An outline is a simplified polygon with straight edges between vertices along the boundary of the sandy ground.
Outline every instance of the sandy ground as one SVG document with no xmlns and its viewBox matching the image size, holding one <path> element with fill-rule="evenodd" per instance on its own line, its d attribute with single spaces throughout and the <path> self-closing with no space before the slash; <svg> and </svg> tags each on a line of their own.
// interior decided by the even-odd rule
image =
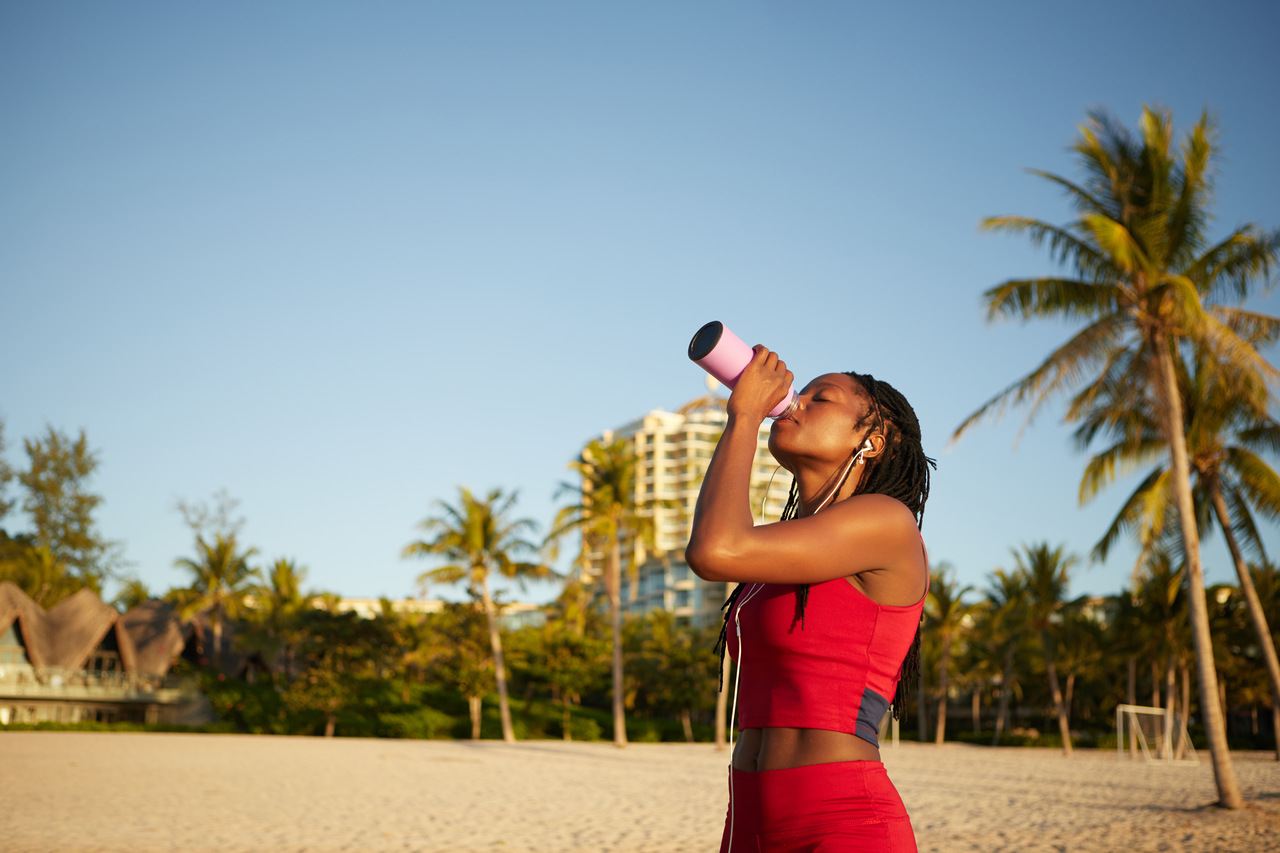
<svg viewBox="0 0 1280 853">
<path fill-rule="evenodd" d="M 536 741 L 517 744 L 193 735 L 0 732 L 0 851 L 38 851 L 539 851 L 543 853 L 666 853 L 716 851 L 726 804 L 726 756 L 705 745 L 633 745 L 622 751 L 610 745 Z M 907 744 L 885 751 L 886 763 L 908 806 L 922 851 L 1280 851 L 1280 767 L 1268 753 L 1237 753 L 1233 758 L 1249 808 L 1231 813 L 1211 806 L 1216 793 L 1207 756 L 1199 766 L 1154 766 L 1117 760 L 1113 752 L 1079 752 L 1069 761 L 1053 751 Z"/>
</svg>

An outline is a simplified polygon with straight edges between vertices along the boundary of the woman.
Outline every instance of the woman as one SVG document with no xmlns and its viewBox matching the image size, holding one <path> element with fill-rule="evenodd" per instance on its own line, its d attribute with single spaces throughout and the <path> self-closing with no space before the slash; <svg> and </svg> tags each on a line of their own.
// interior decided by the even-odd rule
<svg viewBox="0 0 1280 853">
<path fill-rule="evenodd" d="M 909 817 L 880 760 L 876 731 L 892 699 L 897 714 L 918 659 L 918 627 L 928 584 L 928 564 L 919 531 L 933 461 L 923 454 L 918 421 L 906 399 L 885 383 L 852 373 L 825 374 L 806 386 L 793 413 L 774 422 L 768 443 L 773 456 L 795 479 L 780 523 L 753 527 L 748 489 L 759 426 L 791 385 L 792 374 L 775 354 L 759 346 L 727 403 L 727 423 L 701 489 L 685 560 L 702 579 L 739 583 L 728 605 L 723 639 L 738 665 L 735 694 L 740 734 L 730 766 L 730 798 L 721 851 L 916 851 Z"/>
</svg>

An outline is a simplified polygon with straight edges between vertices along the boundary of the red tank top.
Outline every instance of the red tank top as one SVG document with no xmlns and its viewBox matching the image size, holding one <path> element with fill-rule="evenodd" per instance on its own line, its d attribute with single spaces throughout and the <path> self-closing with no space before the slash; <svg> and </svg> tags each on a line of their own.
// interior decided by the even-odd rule
<svg viewBox="0 0 1280 853">
<path fill-rule="evenodd" d="M 730 611 L 727 634 L 729 655 L 741 665 L 738 728 L 775 727 L 811 728 L 852 733 L 878 746 L 878 727 L 895 694 L 902 664 L 916 634 L 927 593 L 914 605 L 893 606 L 874 603 L 844 577 L 810 586 L 803 627 L 799 618 L 795 584 L 748 584 Z M 736 633 L 740 622 L 741 647 Z"/>
</svg>

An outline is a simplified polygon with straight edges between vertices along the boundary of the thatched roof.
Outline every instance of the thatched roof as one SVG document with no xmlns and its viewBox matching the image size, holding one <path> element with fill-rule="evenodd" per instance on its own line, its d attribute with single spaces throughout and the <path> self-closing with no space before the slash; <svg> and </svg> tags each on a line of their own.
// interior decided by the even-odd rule
<svg viewBox="0 0 1280 853">
<path fill-rule="evenodd" d="M 8 581 L 0 582 L 0 634 L 16 622 L 23 642 L 27 647 L 27 657 L 33 666 L 46 665 L 40 656 L 40 642 L 37 636 L 43 626 L 44 611 L 16 585 Z"/>
<path fill-rule="evenodd" d="M 220 656 L 215 653 L 212 621 L 207 610 L 193 615 L 190 621 L 182 627 L 182 636 L 187 643 L 194 643 L 200 650 L 204 658 L 210 663 L 218 661 L 218 668 L 229 676 L 241 676 L 253 656 L 235 648 L 235 641 L 240 632 L 239 625 L 223 617 L 221 628 Z"/>
<path fill-rule="evenodd" d="M 82 589 L 45 611 L 43 646 L 45 665 L 73 669 L 81 668 L 92 653 L 114 627 L 120 615 L 116 610 L 103 602 L 90 590 Z M 122 641 L 120 647 L 122 662 L 128 671 L 131 646 L 128 653 Z"/>
<path fill-rule="evenodd" d="M 141 674 L 161 676 L 168 672 L 171 662 L 181 654 L 184 646 L 183 632 L 176 618 L 173 606 L 158 599 L 151 599 L 136 606 L 122 616 L 119 623 L 130 638 L 136 650 L 136 671 Z"/>
<path fill-rule="evenodd" d="M 157 600 L 145 602 L 122 616 L 90 590 L 82 589 L 46 611 L 10 581 L 0 584 L 0 632 L 16 621 L 19 626 L 28 659 L 33 666 L 81 669 L 110 632 L 114 631 L 123 670 L 162 677 L 183 648 L 183 634 L 170 605 Z"/>
</svg>

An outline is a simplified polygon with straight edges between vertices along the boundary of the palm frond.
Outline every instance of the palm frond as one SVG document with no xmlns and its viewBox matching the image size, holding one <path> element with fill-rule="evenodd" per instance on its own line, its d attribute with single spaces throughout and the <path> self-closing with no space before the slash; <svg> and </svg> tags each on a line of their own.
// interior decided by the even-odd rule
<svg viewBox="0 0 1280 853">
<path fill-rule="evenodd" d="M 1229 449 L 1225 466 L 1231 473 L 1235 486 L 1244 497 L 1267 518 L 1274 521 L 1280 518 L 1280 477 L 1264 459 L 1244 447 L 1234 446 Z"/>
<path fill-rule="evenodd" d="M 1256 348 L 1272 345 L 1280 338 L 1280 318 L 1254 311 L 1223 305 L 1212 305 L 1207 307 L 1208 313 L 1224 324 L 1240 338 Z"/>
<path fill-rule="evenodd" d="M 1218 304 L 1226 296 L 1242 301 L 1249 295 L 1252 283 L 1259 278 L 1263 281 L 1264 289 L 1269 289 L 1271 271 L 1276 266 L 1280 252 L 1280 229 L 1267 234 L 1254 225 L 1247 224 L 1238 228 L 1220 242 L 1203 253 L 1184 270 L 1184 274 L 1198 282 L 1205 301 Z"/>
<path fill-rule="evenodd" d="M 1162 440 L 1151 438 L 1136 444 L 1127 439 L 1116 443 L 1091 457 L 1085 468 L 1078 491 L 1078 500 L 1081 505 L 1087 505 L 1102 491 L 1117 479 L 1131 474 L 1163 459 L 1166 449 Z"/>
<path fill-rule="evenodd" d="M 1001 233 L 1026 234 L 1035 248 L 1047 242 L 1051 258 L 1054 262 L 1069 265 L 1087 281 L 1096 282 L 1115 278 L 1119 272 L 1108 256 L 1068 230 L 1040 220 L 1028 217 L 1006 215 L 989 217 L 981 221 L 980 226 L 982 230 Z"/>
<path fill-rule="evenodd" d="M 1139 532 L 1139 540 L 1144 540 L 1143 532 L 1156 535 L 1162 530 L 1165 522 L 1164 509 L 1167 504 L 1168 472 L 1162 467 L 1154 470 L 1141 481 L 1125 500 L 1105 532 L 1091 551 L 1091 558 L 1096 562 L 1105 561 L 1111 549 L 1123 534 Z"/>
<path fill-rule="evenodd" d="M 1102 214 L 1092 214 L 1082 217 L 1081 224 L 1086 231 L 1091 234 L 1099 247 L 1111 260 L 1112 264 L 1125 274 L 1132 274 L 1149 268 L 1150 262 L 1147 254 L 1129 229 L 1122 223 Z"/>
<path fill-rule="evenodd" d="M 1066 190 L 1078 212 L 1093 211 L 1107 211 L 1107 206 L 1103 198 L 1088 191 L 1067 179 L 1053 173 L 1036 169 L 1026 169 L 1027 172 L 1055 183 Z"/>
<path fill-rule="evenodd" d="M 988 417 L 999 419 L 1009 406 L 1031 401 L 1030 410 L 1022 428 L 1030 424 L 1040 407 L 1056 393 L 1076 383 L 1095 364 L 1106 361 L 1111 347 L 1122 333 L 1127 319 L 1121 315 L 1110 314 L 1089 325 L 1052 353 L 1031 373 L 1013 383 L 991 398 L 965 419 L 955 430 L 951 439 L 952 444 L 970 427 Z"/>
</svg>

